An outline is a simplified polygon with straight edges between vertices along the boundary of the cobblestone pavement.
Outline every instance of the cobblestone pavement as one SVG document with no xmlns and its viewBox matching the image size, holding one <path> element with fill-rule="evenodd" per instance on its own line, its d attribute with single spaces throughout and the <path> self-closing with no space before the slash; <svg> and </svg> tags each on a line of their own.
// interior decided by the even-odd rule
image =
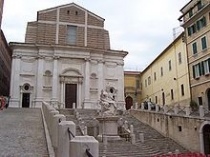
<svg viewBox="0 0 210 157">
<path fill-rule="evenodd" d="M 0 157 L 49 157 L 48 153 L 47 146 L 43 124 L 41 111 L 40 109 L 24 108 L 7 108 L 9 109 L 0 110 Z"/>
</svg>

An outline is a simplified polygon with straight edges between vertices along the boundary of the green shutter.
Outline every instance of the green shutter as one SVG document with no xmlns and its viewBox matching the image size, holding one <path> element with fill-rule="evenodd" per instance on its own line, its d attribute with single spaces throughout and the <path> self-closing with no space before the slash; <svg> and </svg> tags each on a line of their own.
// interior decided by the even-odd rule
<svg viewBox="0 0 210 157">
<path fill-rule="evenodd" d="M 193 78 L 195 78 L 195 66 L 194 65 L 192 66 L 193 72 Z"/>
<path fill-rule="evenodd" d="M 205 71 L 204 73 L 204 64 L 205 63 L 201 62 L 200 61 L 199 66 L 200 75 L 204 75 Z"/>
</svg>

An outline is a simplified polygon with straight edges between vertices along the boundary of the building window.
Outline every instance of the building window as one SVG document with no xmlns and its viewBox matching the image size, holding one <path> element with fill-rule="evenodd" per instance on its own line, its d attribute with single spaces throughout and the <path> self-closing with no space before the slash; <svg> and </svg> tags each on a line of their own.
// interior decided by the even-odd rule
<svg viewBox="0 0 210 157">
<path fill-rule="evenodd" d="M 181 52 L 179 52 L 178 55 L 178 61 L 180 65 L 182 63 L 182 59 Z"/>
<path fill-rule="evenodd" d="M 203 104 L 202 97 L 198 97 L 198 104 L 201 105 Z"/>
<path fill-rule="evenodd" d="M 148 85 L 152 84 L 151 83 L 151 77 L 149 75 L 148 80 Z"/>
<path fill-rule="evenodd" d="M 184 96 L 184 85 L 182 83 L 181 88 L 181 95 Z"/>
<path fill-rule="evenodd" d="M 192 17 L 193 15 L 193 9 L 190 9 L 189 12 L 189 17 Z"/>
<path fill-rule="evenodd" d="M 171 65 L 171 59 L 169 62 L 169 70 L 170 72 L 172 68 Z"/>
<path fill-rule="evenodd" d="M 156 77 L 156 72 L 154 72 L 154 80 L 158 79 Z"/>
<path fill-rule="evenodd" d="M 136 80 L 136 88 L 140 88 L 140 84 L 139 80 Z"/>
<path fill-rule="evenodd" d="M 156 105 L 158 102 L 158 98 L 159 97 L 155 96 L 155 101 Z"/>
<path fill-rule="evenodd" d="M 203 65 L 204 74 L 209 74 L 210 72 L 210 58 L 207 60 L 203 61 L 202 65 Z"/>
<path fill-rule="evenodd" d="M 205 36 L 201 38 L 201 40 L 202 50 L 206 50 L 207 49 L 207 45 L 206 38 Z"/>
<path fill-rule="evenodd" d="M 192 44 L 193 52 L 193 54 L 197 54 L 197 46 L 196 42 Z"/>
<path fill-rule="evenodd" d="M 171 91 L 171 100 L 174 100 L 174 93 L 172 88 Z"/>
<path fill-rule="evenodd" d="M 200 62 L 199 64 L 193 65 L 193 78 L 197 78 L 201 76 L 201 67 L 202 69 Z"/>
<path fill-rule="evenodd" d="M 76 39 L 77 31 L 77 27 L 75 26 L 67 26 L 67 44 L 74 45 L 76 45 Z"/>
<path fill-rule="evenodd" d="M 201 27 L 201 28 L 206 26 L 206 17 L 204 16 L 200 19 Z"/>
<path fill-rule="evenodd" d="M 147 87 L 147 80 L 145 80 L 145 87 Z"/>
<path fill-rule="evenodd" d="M 163 67 L 161 67 L 161 76 L 163 76 Z"/>
<path fill-rule="evenodd" d="M 197 8 L 199 11 L 202 7 L 202 5 L 201 1 L 198 1 L 197 4 Z"/>
</svg>

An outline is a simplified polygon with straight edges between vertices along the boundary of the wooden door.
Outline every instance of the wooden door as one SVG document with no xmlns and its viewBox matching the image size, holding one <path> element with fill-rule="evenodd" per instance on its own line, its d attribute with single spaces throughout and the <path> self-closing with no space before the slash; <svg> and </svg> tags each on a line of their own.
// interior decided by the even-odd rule
<svg viewBox="0 0 210 157">
<path fill-rule="evenodd" d="M 77 106 L 77 84 L 66 84 L 65 87 L 65 108 L 73 108 L 73 104 L 74 102 Z M 76 109 L 76 106 L 75 107 Z"/>
</svg>

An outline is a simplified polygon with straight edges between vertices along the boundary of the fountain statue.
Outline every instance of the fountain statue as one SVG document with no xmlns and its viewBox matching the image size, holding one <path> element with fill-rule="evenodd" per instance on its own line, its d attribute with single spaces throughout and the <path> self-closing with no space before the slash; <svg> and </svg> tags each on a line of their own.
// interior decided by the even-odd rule
<svg viewBox="0 0 210 157">
<path fill-rule="evenodd" d="M 115 101 L 115 98 L 113 92 L 106 90 L 101 90 L 100 99 L 99 103 L 101 106 L 101 114 L 100 116 L 96 118 L 99 122 L 99 133 L 98 138 L 99 140 L 103 140 L 103 137 L 106 137 L 108 141 L 109 140 L 120 140 L 120 138 L 118 134 L 118 124 L 119 116 L 115 113 L 117 113 L 117 105 Z"/>
<path fill-rule="evenodd" d="M 117 107 L 114 97 L 112 94 L 113 93 L 109 93 L 103 90 L 101 90 L 100 100 L 99 104 L 101 105 L 101 111 L 103 116 L 111 116 L 116 115 Z"/>
</svg>

